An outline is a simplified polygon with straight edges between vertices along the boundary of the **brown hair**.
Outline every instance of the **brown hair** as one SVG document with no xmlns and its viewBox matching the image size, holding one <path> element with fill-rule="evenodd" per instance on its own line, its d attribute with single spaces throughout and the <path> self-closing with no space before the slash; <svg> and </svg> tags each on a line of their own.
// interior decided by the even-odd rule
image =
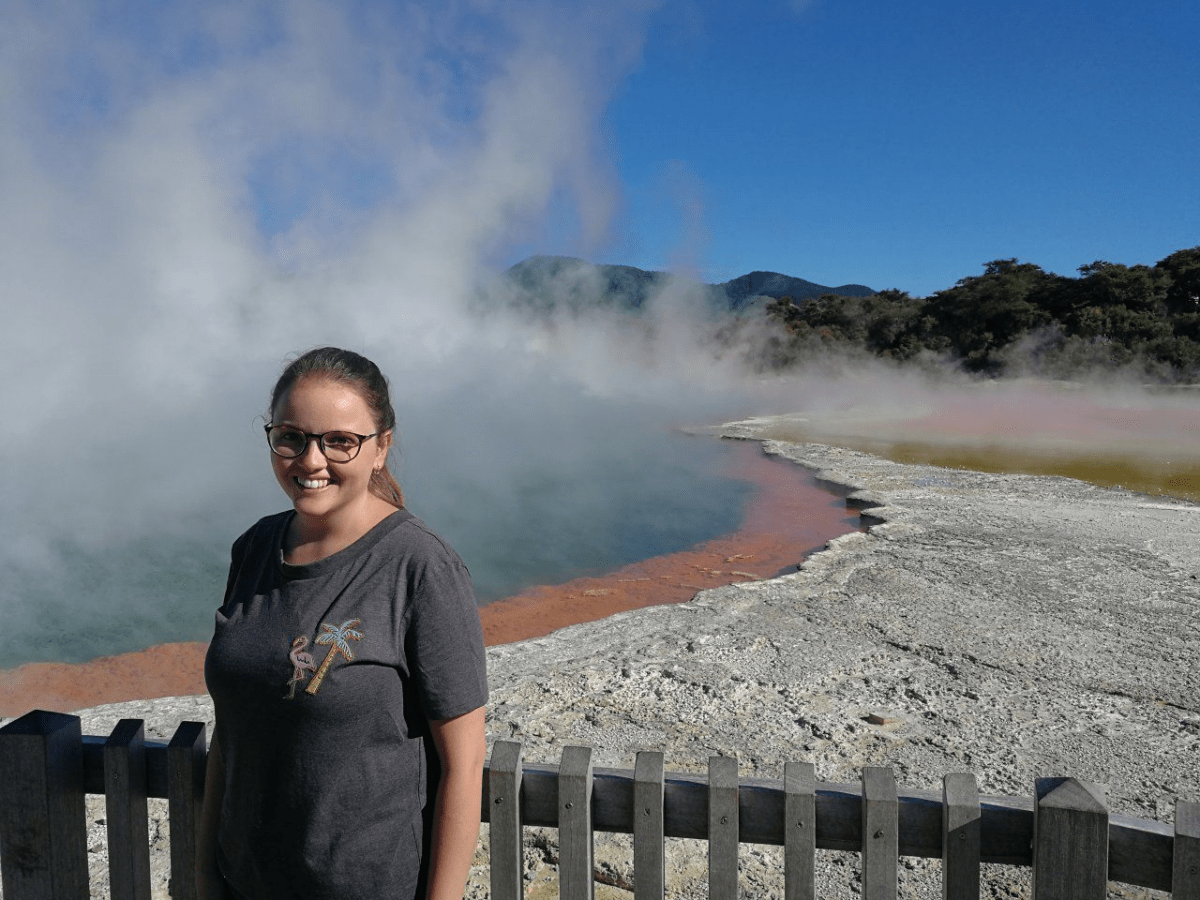
<svg viewBox="0 0 1200 900">
<path fill-rule="evenodd" d="M 395 437 L 395 413 L 391 402 L 388 381 L 372 360 L 351 351 L 330 347 L 323 347 L 308 351 L 293 361 L 286 367 L 275 385 L 270 397 L 270 410 L 272 414 L 280 399 L 294 384 L 307 377 L 319 377 L 347 385 L 357 392 L 371 411 L 377 432 L 391 431 Z M 399 508 L 403 508 L 403 493 L 397 481 L 386 464 L 372 474 L 368 489 L 375 495 Z"/>
</svg>

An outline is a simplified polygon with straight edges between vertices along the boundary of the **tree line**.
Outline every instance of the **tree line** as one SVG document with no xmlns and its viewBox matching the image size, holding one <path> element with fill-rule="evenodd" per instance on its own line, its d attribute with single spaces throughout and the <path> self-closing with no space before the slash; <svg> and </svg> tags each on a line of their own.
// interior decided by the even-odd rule
<svg viewBox="0 0 1200 900">
<path fill-rule="evenodd" d="M 864 298 L 829 294 L 798 302 L 787 296 L 769 302 L 765 312 L 772 327 L 758 352 L 763 368 L 786 369 L 829 350 L 854 350 L 901 361 L 951 360 L 969 372 L 991 377 L 1018 375 L 1065 378 L 1100 369 L 1136 368 L 1144 375 L 1166 383 L 1200 382 L 1200 246 L 1173 253 L 1152 266 L 1094 262 L 1080 267 L 1078 277 L 1060 276 L 1012 258 L 985 263 L 983 274 L 964 278 L 948 289 L 917 299 L 900 290 L 884 290 Z"/>
</svg>

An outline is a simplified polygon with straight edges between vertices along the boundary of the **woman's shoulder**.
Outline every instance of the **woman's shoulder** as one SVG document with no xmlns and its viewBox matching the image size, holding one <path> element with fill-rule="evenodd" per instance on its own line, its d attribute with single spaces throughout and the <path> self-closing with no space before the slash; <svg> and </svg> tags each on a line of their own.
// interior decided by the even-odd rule
<svg viewBox="0 0 1200 900">
<path fill-rule="evenodd" d="M 428 526 L 423 520 L 406 510 L 401 510 L 393 517 L 394 521 L 386 539 L 397 549 L 402 548 L 406 555 L 426 561 L 445 561 L 457 565 L 462 565 L 462 561 L 458 554 L 443 537 Z"/>
<path fill-rule="evenodd" d="M 245 531 L 234 541 L 232 550 L 235 558 L 246 555 L 263 546 L 274 546 L 278 541 L 279 534 L 295 512 L 290 509 L 261 518 Z"/>
</svg>

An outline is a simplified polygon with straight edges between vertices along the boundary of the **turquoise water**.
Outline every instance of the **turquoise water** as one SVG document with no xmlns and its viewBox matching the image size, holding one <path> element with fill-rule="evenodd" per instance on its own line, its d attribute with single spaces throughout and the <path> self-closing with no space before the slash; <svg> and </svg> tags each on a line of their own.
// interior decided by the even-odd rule
<svg viewBox="0 0 1200 900">
<path fill-rule="evenodd" d="M 537 584 L 551 584 L 685 548 L 738 527 L 751 486 L 722 474 L 728 451 L 718 440 L 685 436 L 661 427 L 632 427 L 614 410 L 607 414 L 592 406 L 584 416 L 559 418 L 540 434 L 520 430 L 471 451 L 448 440 L 406 441 L 400 474 L 409 507 L 457 549 L 471 570 L 481 604 Z M 9 599 L 7 621 L 0 633 L 0 669 L 32 661 L 78 662 L 171 641 L 207 640 L 224 589 L 230 542 L 257 517 L 286 507 L 256 446 L 254 463 L 262 465 L 260 492 L 251 497 L 214 490 L 209 502 L 161 527 L 114 523 L 114 535 L 59 535 L 43 559 L 9 565 L 5 580 Z"/>
<path fill-rule="evenodd" d="M 587 473 L 540 468 L 507 487 L 503 500 L 471 506 L 482 515 L 486 528 L 459 504 L 448 503 L 441 485 L 432 485 L 427 495 L 417 486 L 412 490 L 410 504 L 417 513 L 428 507 L 439 531 L 458 549 L 471 570 L 481 604 L 517 593 L 530 585 L 559 583 L 574 577 L 602 573 L 636 561 L 678 551 L 737 528 L 752 486 L 720 474 L 728 450 L 719 441 L 664 433 L 648 441 L 644 456 L 624 454 L 609 456 L 603 465 Z"/>
</svg>

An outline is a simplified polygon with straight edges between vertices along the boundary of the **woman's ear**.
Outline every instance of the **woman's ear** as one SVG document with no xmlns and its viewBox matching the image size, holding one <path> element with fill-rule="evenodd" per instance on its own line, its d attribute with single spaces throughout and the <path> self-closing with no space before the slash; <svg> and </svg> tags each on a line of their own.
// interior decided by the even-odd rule
<svg viewBox="0 0 1200 900">
<path fill-rule="evenodd" d="M 392 428 L 378 434 L 377 441 L 377 446 L 375 463 L 374 467 L 377 471 L 382 469 L 386 464 L 387 456 L 392 443 L 393 432 Z"/>
</svg>

